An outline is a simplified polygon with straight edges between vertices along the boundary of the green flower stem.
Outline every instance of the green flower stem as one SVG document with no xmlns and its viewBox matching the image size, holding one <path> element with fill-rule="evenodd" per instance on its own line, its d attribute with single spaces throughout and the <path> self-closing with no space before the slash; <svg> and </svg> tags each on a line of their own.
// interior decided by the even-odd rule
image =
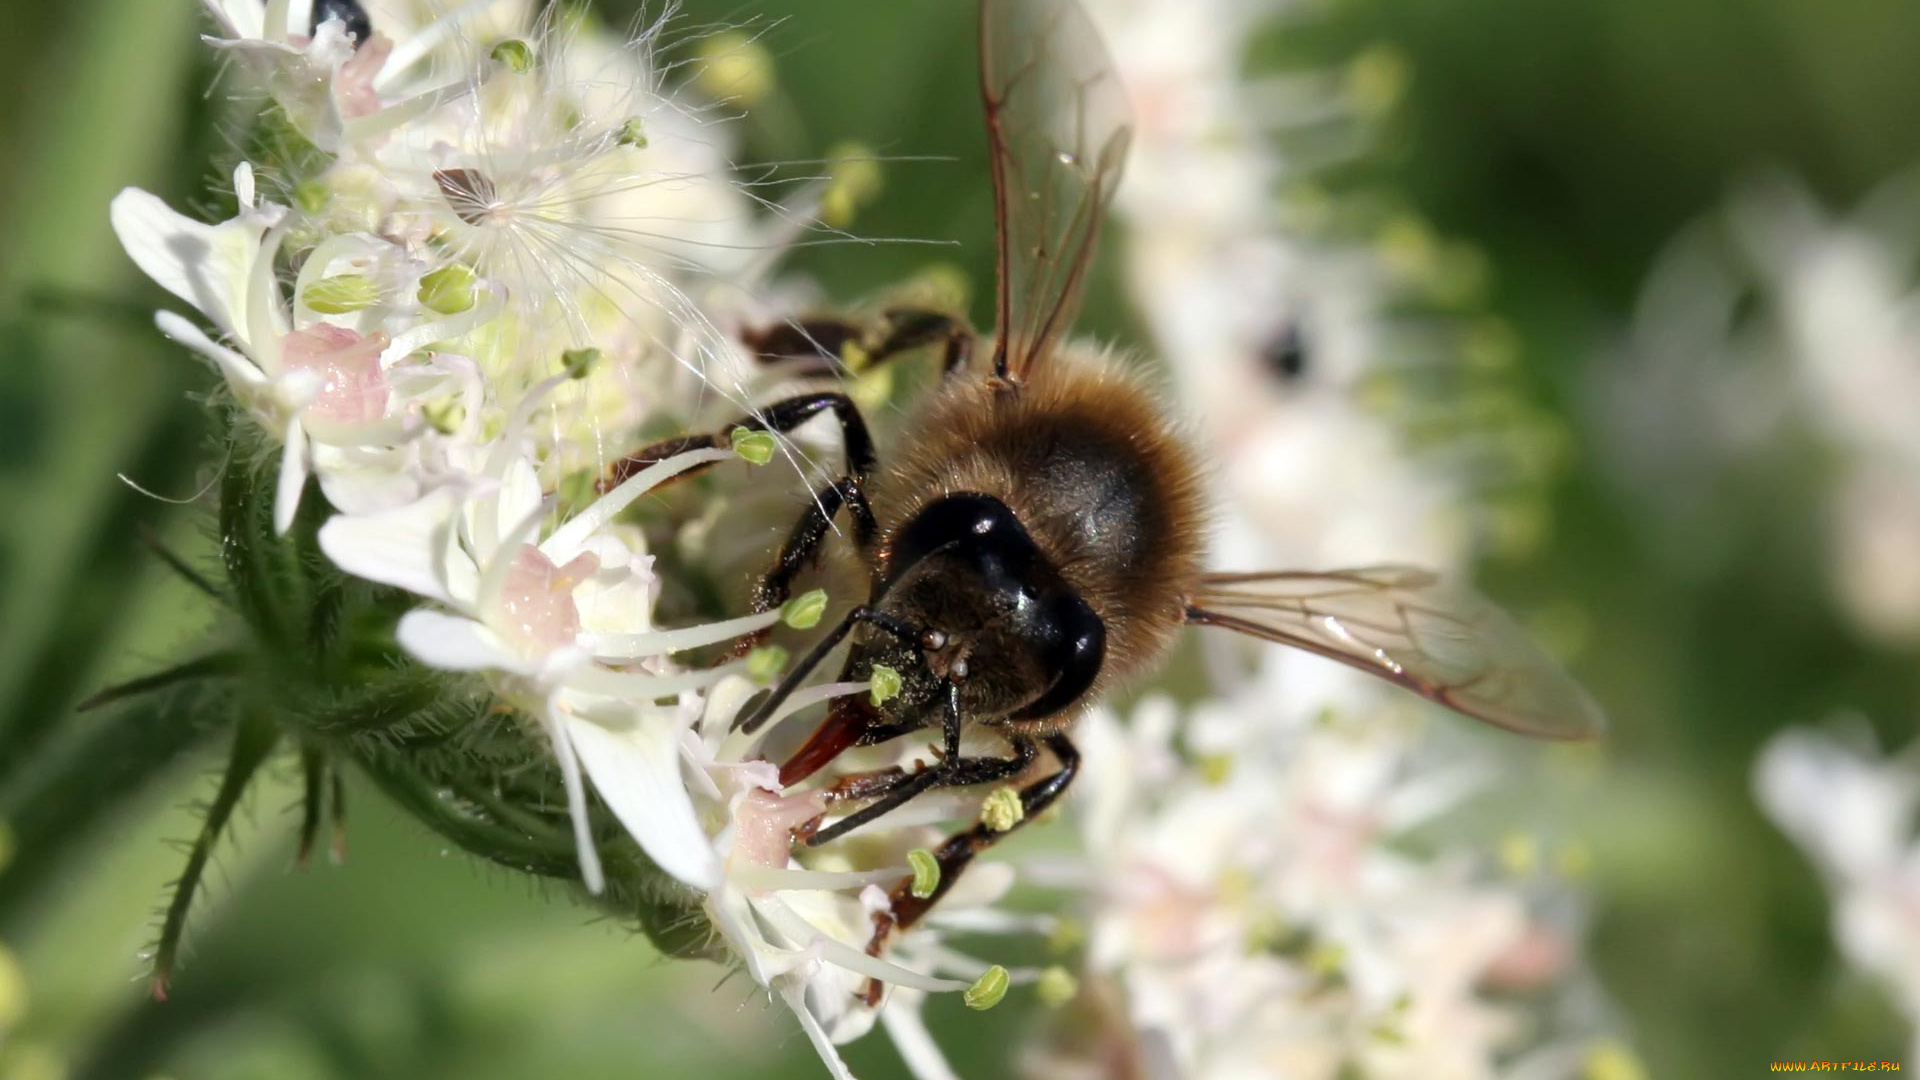
<svg viewBox="0 0 1920 1080">
<path fill-rule="evenodd" d="M 533 832 L 497 820 L 488 813 L 486 803 L 472 798 L 477 792 L 434 783 L 420 774 L 417 763 L 401 752 L 378 750 L 357 756 L 356 763 L 395 804 L 426 826 L 468 852 L 511 869 L 550 878 L 577 880 L 578 868 L 570 834 L 557 834 L 544 830 Z"/>
<path fill-rule="evenodd" d="M 245 669 L 246 655 L 237 651 L 224 651 L 186 662 L 153 674 L 133 679 L 99 691 L 79 704 L 78 711 L 85 712 L 182 683 L 204 678 L 236 675 Z"/>
<path fill-rule="evenodd" d="M 209 806 L 200 831 L 192 847 L 187 864 L 173 886 L 173 893 L 165 911 L 151 974 L 152 993 L 156 1000 L 166 1000 L 169 980 L 185 933 L 187 920 L 204 871 L 235 807 L 239 804 L 251 779 L 281 739 L 277 725 L 251 716 L 242 720 L 237 728 L 229 761 L 215 798 Z"/>
</svg>

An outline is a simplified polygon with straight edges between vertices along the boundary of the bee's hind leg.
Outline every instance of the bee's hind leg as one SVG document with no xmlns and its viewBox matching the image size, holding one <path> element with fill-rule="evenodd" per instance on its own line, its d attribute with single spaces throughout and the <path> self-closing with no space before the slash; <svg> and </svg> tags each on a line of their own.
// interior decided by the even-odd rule
<svg viewBox="0 0 1920 1080">
<path fill-rule="evenodd" d="M 1018 794 L 1022 815 L 1005 830 L 996 829 L 981 821 L 948 839 L 934 856 L 940 876 L 927 897 L 914 895 L 912 878 L 904 879 L 891 890 L 889 908 L 874 915 L 874 930 L 866 951 L 875 956 L 883 954 L 893 932 L 913 927 L 950 889 L 974 857 L 1051 806 L 1064 793 L 1079 771 L 1081 756 L 1066 735 L 1057 732 L 1043 737 L 1044 744 L 1059 763 L 1059 770 L 1023 787 Z M 882 988 L 878 983 L 870 980 L 863 996 L 870 1005 L 878 1005 Z"/>
</svg>

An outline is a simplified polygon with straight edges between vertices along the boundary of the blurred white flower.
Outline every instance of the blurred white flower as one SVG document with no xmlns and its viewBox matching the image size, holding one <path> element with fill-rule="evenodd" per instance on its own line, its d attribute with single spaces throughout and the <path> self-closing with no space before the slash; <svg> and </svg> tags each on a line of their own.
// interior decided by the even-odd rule
<svg viewBox="0 0 1920 1080">
<path fill-rule="evenodd" d="M 1815 863 L 1833 899 L 1833 933 L 1843 957 L 1883 983 L 1915 1029 L 1907 1060 L 1920 1062 L 1920 836 L 1915 833 L 1916 811 L 1920 809 L 1920 745 L 1897 757 L 1884 757 L 1870 745 L 1856 746 L 1825 732 L 1800 729 L 1777 734 L 1764 748 L 1755 766 L 1754 787 L 1760 805 Z"/>
<path fill-rule="evenodd" d="M 1259 1077 L 1496 1077 L 1518 1053 L 1557 1063 L 1528 1075 L 1566 1077 L 1581 1068 L 1580 1041 L 1599 1020 L 1591 1011 L 1565 1029 L 1541 1030 L 1531 1009 L 1493 999 L 1495 984 L 1554 999 L 1581 981 L 1576 919 L 1558 918 L 1565 884 L 1535 890 L 1501 878 L 1472 847 L 1445 844 L 1433 821 L 1486 786 L 1496 771 L 1477 746 L 1432 738 L 1421 707 L 1376 682 L 1313 657 L 1272 648 L 1245 675 L 1240 643 L 1205 641 L 1214 694 L 1184 709 L 1149 698 L 1126 719 L 1098 709 L 1076 729 L 1087 767 L 1075 804 L 1089 885 L 1087 981 L 1081 1012 L 1095 1032 L 1084 1042 L 1062 1041 L 1036 1063 L 1036 1075 L 1109 1075 L 1120 1068 L 1159 1080 Z M 1390 222 L 1378 244 L 1302 228 L 1302 211 L 1277 196 L 1330 159 L 1364 151 L 1365 124 L 1405 79 L 1397 53 L 1364 53 L 1345 71 L 1247 76 L 1245 50 L 1254 32 L 1301 16 L 1306 4 L 1099 0 L 1090 3 L 1132 96 L 1138 130 L 1115 208 L 1126 226 L 1130 289 L 1217 465 L 1216 565 L 1238 570 L 1409 562 L 1457 568 L 1477 546 L 1524 547 L 1534 534 L 1503 526 L 1477 495 L 1507 485 L 1546 455 L 1519 402 L 1476 383 L 1511 359 L 1499 325 L 1405 314 L 1448 255 L 1413 222 Z M 1403 842 L 1417 828 L 1432 854 Z"/>
<path fill-rule="evenodd" d="M 1124 724 L 1111 711 L 1097 710 L 1080 730 L 1088 776 L 1079 807 L 1093 893 L 1088 964 L 1091 979 L 1112 983 L 1131 1017 L 1134 1052 L 1156 1065 L 1147 1075 L 1192 1078 L 1275 1075 L 1334 1078 L 1353 1066 L 1379 1077 L 1487 1077 L 1502 1075 L 1496 1064 L 1534 1038 L 1521 1010 L 1486 996 L 1495 985 L 1534 992 L 1550 989 L 1570 973 L 1576 947 L 1566 931 L 1540 919 L 1529 896 L 1497 878 L 1468 848 L 1444 848 L 1422 857 L 1400 840 L 1473 794 L 1489 778 L 1483 766 L 1438 755 L 1409 710 L 1392 710 L 1333 671 L 1317 682 L 1281 661 L 1235 692 L 1182 712 L 1163 699 L 1145 701 Z"/>
<path fill-rule="evenodd" d="M 1839 605 L 1863 634 L 1894 647 L 1920 643 L 1920 514 L 1920 425 L 1913 424 L 1909 404 L 1920 399 L 1920 286 L 1911 269 L 1914 240 L 1903 222 L 1913 209 L 1912 197 L 1895 184 L 1846 216 L 1835 216 L 1795 182 L 1774 178 L 1747 186 L 1719 215 L 1677 237 L 1650 275 L 1624 340 L 1596 370 L 1612 465 L 1639 496 L 1654 501 L 1651 528 L 1667 523 L 1673 556 L 1697 561 L 1713 557 L 1711 522 L 1725 502 L 1717 485 L 1752 469 L 1763 448 L 1810 435 L 1832 478 L 1824 487 L 1828 574 Z M 1756 485 L 1775 482 L 1771 474 L 1743 478 Z"/>
</svg>

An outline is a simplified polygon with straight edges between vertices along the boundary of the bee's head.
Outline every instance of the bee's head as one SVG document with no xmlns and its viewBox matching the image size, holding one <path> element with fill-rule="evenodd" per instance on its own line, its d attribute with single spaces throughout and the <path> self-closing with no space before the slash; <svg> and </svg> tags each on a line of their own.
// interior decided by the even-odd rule
<svg viewBox="0 0 1920 1080">
<path fill-rule="evenodd" d="M 1105 625 L 1047 559 L 1005 503 L 986 495 L 961 493 L 931 503 L 888 538 L 880 566 L 871 618 L 858 629 L 842 675 L 847 680 L 868 680 L 877 666 L 889 667 L 901 676 L 901 692 L 878 707 L 861 695 L 837 698 L 825 723 L 781 771 L 788 784 L 812 773 L 847 747 L 883 741 L 936 721 L 950 697 L 956 697 L 963 718 L 988 721 L 1038 719 L 1058 714 L 1079 700 L 1094 685 L 1104 657 Z"/>
</svg>

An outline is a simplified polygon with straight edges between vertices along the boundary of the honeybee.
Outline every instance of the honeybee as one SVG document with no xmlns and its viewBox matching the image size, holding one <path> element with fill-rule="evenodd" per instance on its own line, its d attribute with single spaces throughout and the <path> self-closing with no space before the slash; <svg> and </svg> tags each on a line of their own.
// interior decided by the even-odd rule
<svg viewBox="0 0 1920 1080">
<path fill-rule="evenodd" d="M 1018 791 L 1026 822 L 1067 791 L 1082 763 L 1070 736 L 1073 720 L 1111 686 L 1155 669 L 1184 625 L 1213 626 L 1314 652 L 1397 684 L 1472 718 L 1555 740 L 1592 737 L 1604 723 L 1595 703 L 1494 607 L 1418 568 L 1383 566 L 1328 572 L 1209 573 L 1204 570 L 1206 508 L 1199 460 L 1157 391 L 1095 350 L 1067 340 L 1107 204 L 1122 170 L 1130 131 L 1124 96 L 1093 26 L 1072 0 L 981 0 L 980 75 L 994 186 L 998 247 L 997 334 L 986 349 L 959 319 L 915 309 L 888 312 L 875 327 L 826 319 L 792 322 L 748 336 L 765 358 L 833 355 L 854 342 L 875 361 L 931 346 L 942 350 L 945 374 L 905 425 L 912 442 L 883 466 L 859 411 L 845 394 L 825 390 L 779 401 L 741 425 L 783 431 L 830 410 L 843 428 L 847 475 L 819 489 L 754 593 L 758 611 L 785 602 L 796 577 L 817 559 L 839 513 L 870 573 L 869 597 L 830 629 L 741 723 L 756 730 L 849 638 L 841 679 L 866 680 L 882 664 L 902 676 L 900 693 L 877 706 L 864 694 L 834 698 L 825 720 L 780 768 L 783 785 L 800 784 L 848 750 L 938 729 L 935 761 L 845 776 L 823 789 L 831 807 L 859 804 L 852 812 L 801 827 L 796 840 L 816 845 L 838 838 L 930 790 L 1029 779 Z M 891 933 L 921 920 L 976 856 L 1007 834 L 982 823 L 954 834 L 937 852 L 938 885 L 923 898 L 901 881 L 877 919 L 869 951 L 883 952 Z M 722 445 L 726 432 L 669 440 L 628 460 L 612 479 L 694 445 Z M 964 756 L 962 737 L 985 729 L 1006 745 L 1004 755 Z"/>
</svg>

